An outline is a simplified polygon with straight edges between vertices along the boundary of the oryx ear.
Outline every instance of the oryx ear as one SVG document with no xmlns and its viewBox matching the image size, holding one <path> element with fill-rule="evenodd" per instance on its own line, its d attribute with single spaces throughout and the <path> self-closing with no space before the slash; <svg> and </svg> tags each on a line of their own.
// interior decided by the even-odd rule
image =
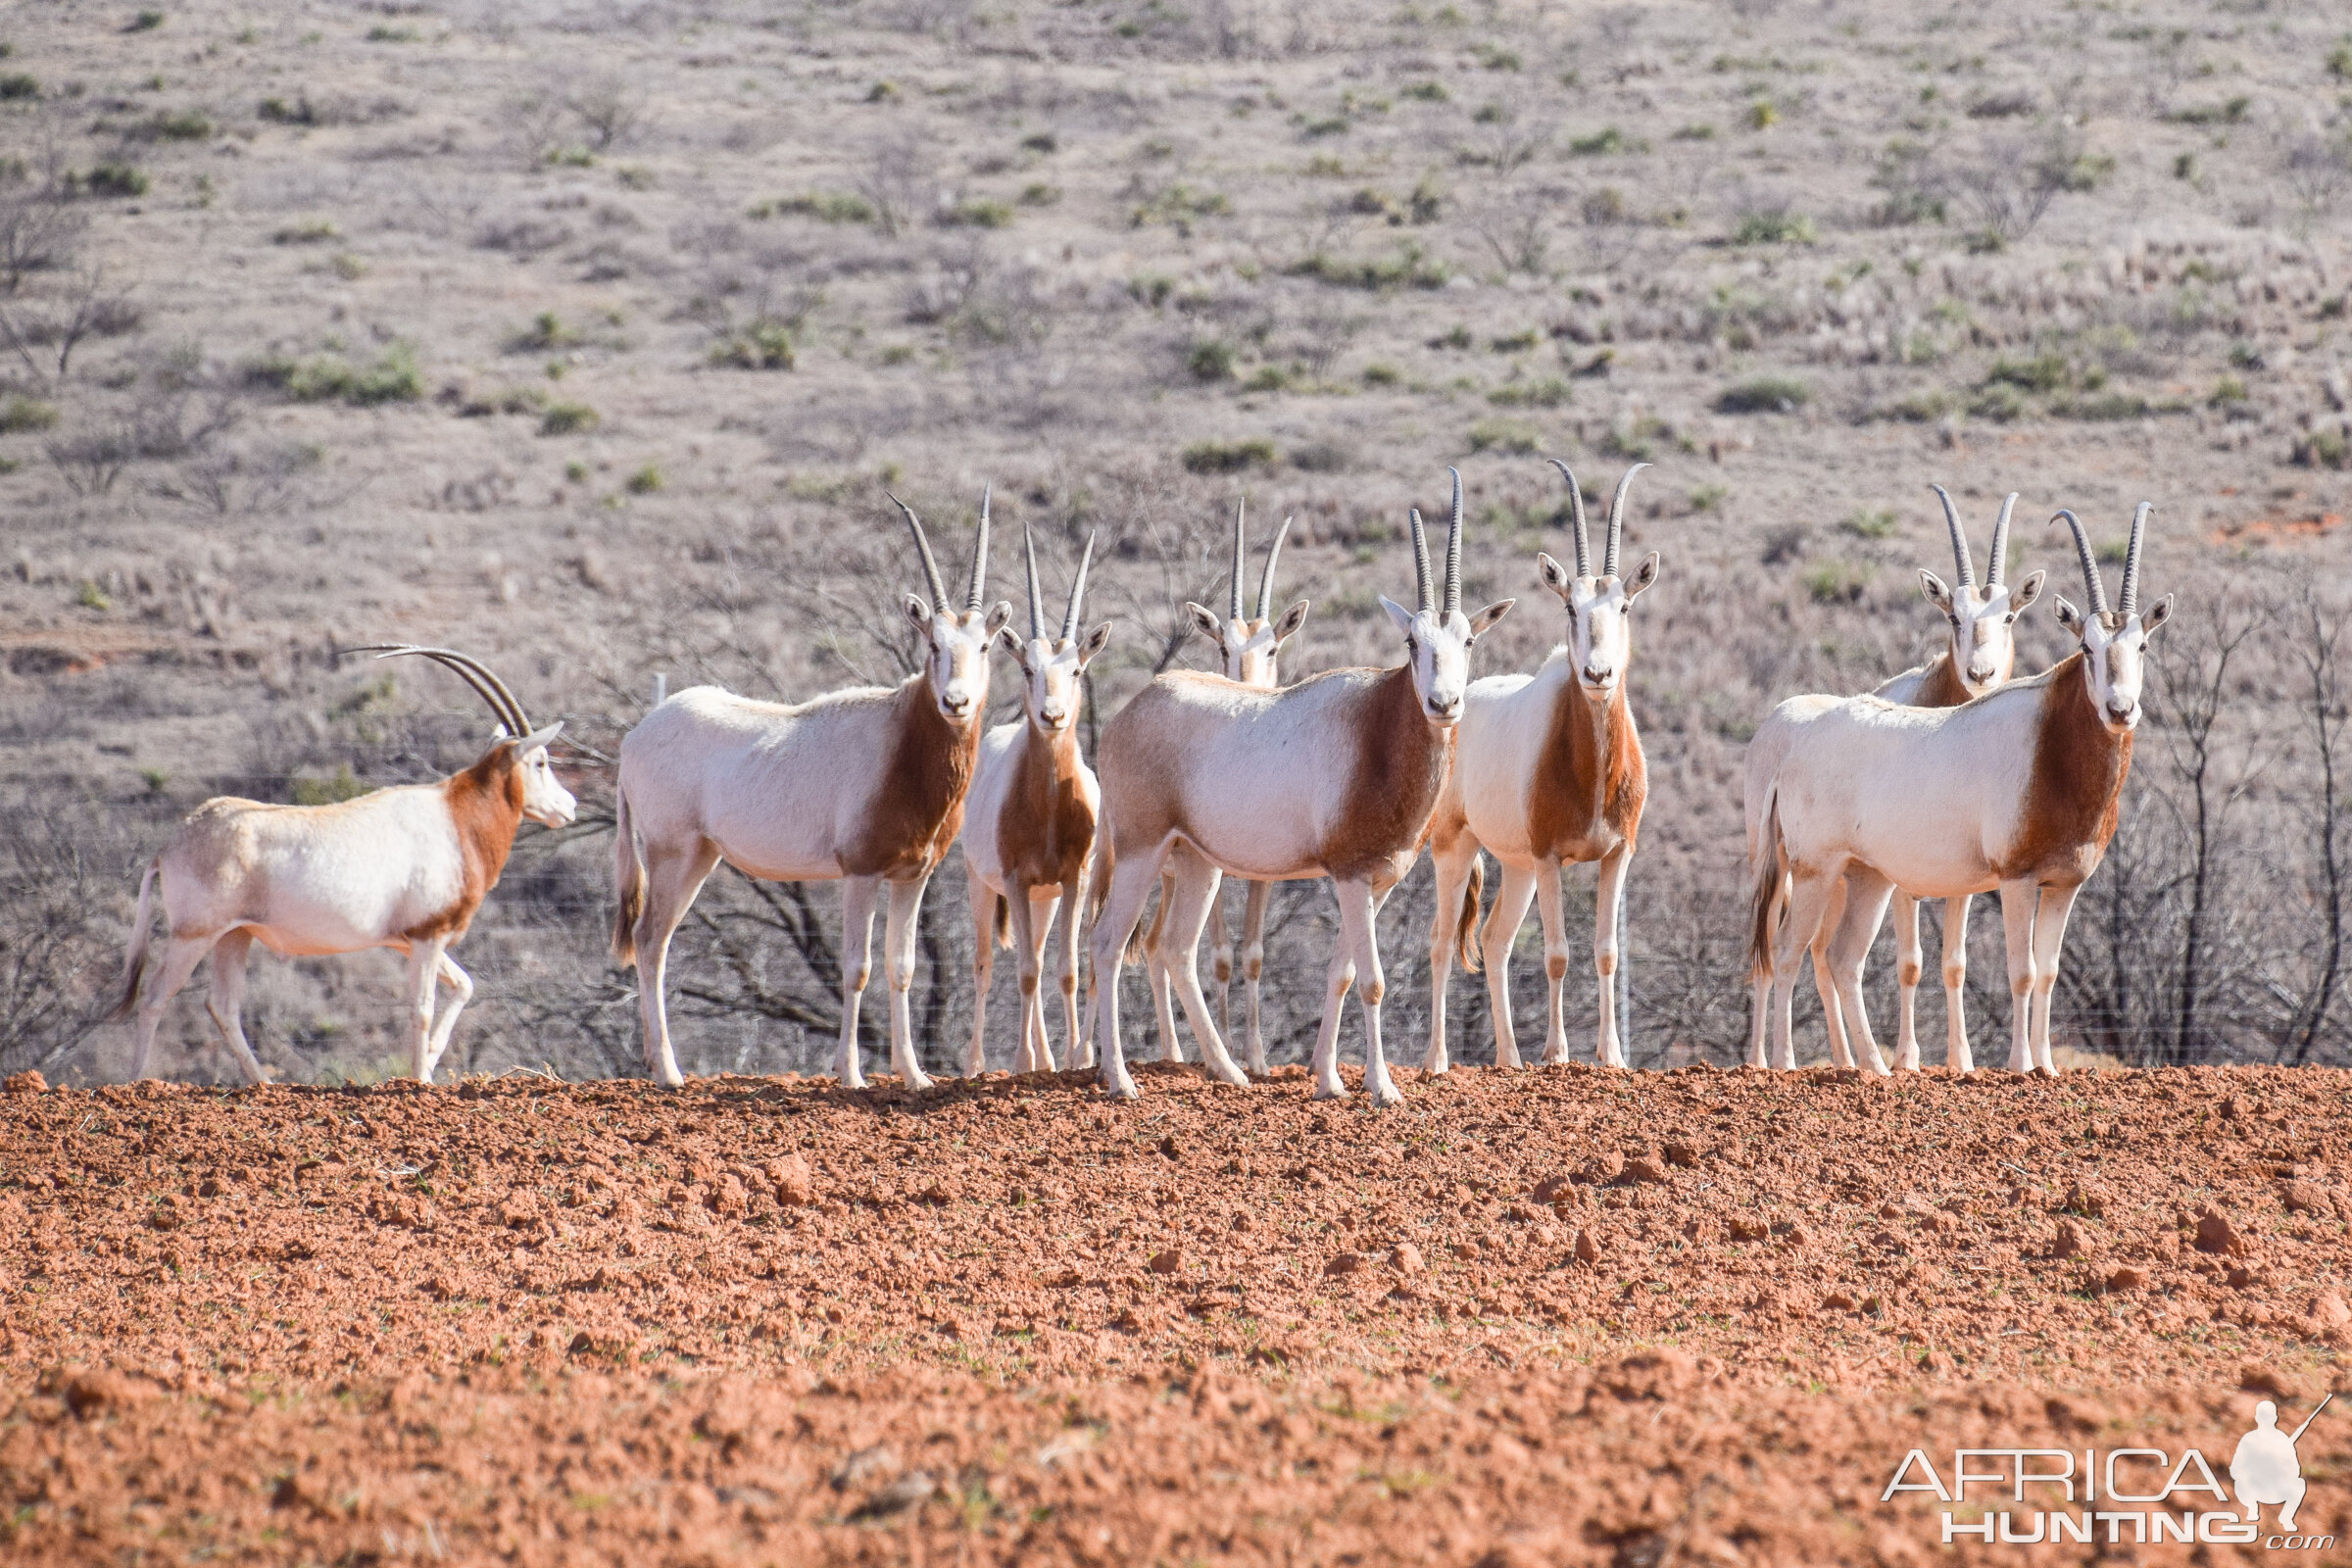
<svg viewBox="0 0 2352 1568">
<path fill-rule="evenodd" d="M 1923 593 L 1926 599 L 1949 616 L 1955 612 L 1950 590 L 1944 581 L 1934 571 L 1923 567 L 1919 572 Z"/>
<path fill-rule="evenodd" d="M 2150 636 L 2170 618 L 2175 596 L 2168 594 L 2141 614 L 2142 637 Z"/>
<path fill-rule="evenodd" d="M 1539 551 L 1537 559 L 1541 580 L 1565 603 L 1570 600 L 1573 579 L 1567 568 L 1546 553 Z"/>
<path fill-rule="evenodd" d="M 995 633 L 990 644 L 991 651 L 1000 646 L 1013 657 L 1026 673 L 1030 668 L 1025 642 L 1009 627 L 999 627 Z"/>
<path fill-rule="evenodd" d="M 1298 632 L 1307 617 L 1311 602 L 1302 597 L 1287 609 L 1274 627 L 1274 635 L 1276 648 Z"/>
<path fill-rule="evenodd" d="M 1380 596 L 1378 601 L 1400 633 L 1410 636 L 1414 630 L 1415 614 L 1385 596 Z"/>
<path fill-rule="evenodd" d="M 1660 555 L 1653 550 L 1626 583 L 1624 589 L 1625 597 L 1628 603 L 1656 581 L 1660 571 Z"/>
<path fill-rule="evenodd" d="M 1108 646 L 1114 622 L 1105 620 L 1089 633 L 1079 647 L 1079 667 L 1083 670 L 1088 663 Z"/>
<path fill-rule="evenodd" d="M 2080 638 L 2084 632 L 2084 621 L 2081 612 L 2063 594 L 2053 595 L 2054 611 L 2057 618 L 2064 628 Z"/>
<path fill-rule="evenodd" d="M 564 721 L 560 720 L 552 724 L 546 725 L 521 738 L 519 742 L 514 743 L 516 756 L 525 756 L 533 751 L 546 748 L 557 738 L 564 727 Z"/>
<path fill-rule="evenodd" d="M 1486 607 L 1470 618 L 1471 635 L 1472 639 L 1482 635 L 1504 616 L 1515 606 L 1515 599 L 1506 599 Z"/>
<path fill-rule="evenodd" d="M 1184 608 L 1196 628 L 1213 643 L 1222 648 L 1225 642 L 1226 634 L 1223 622 L 1209 611 L 1197 603 L 1186 602 Z"/>
<path fill-rule="evenodd" d="M 932 636 L 934 615 L 932 608 L 922 597 L 907 591 L 903 602 L 904 612 L 910 622 L 928 639 Z"/>
<path fill-rule="evenodd" d="M 2011 614 L 2021 612 L 2035 601 L 2046 579 L 2046 570 L 2036 569 L 2012 591 Z"/>
<path fill-rule="evenodd" d="M 1012 618 L 1013 608 L 1008 601 L 1000 601 L 990 609 L 985 623 L 986 632 L 992 637 L 1008 625 Z"/>
</svg>

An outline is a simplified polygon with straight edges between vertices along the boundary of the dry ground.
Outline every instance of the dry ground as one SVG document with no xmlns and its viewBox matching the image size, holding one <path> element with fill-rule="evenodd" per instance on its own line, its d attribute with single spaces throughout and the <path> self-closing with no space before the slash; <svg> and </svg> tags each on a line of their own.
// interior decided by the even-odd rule
<svg viewBox="0 0 2352 1568">
<path fill-rule="evenodd" d="M 1415 1083 L 1397 1111 L 1311 1102 L 1296 1070 L 1241 1092 L 1149 1067 L 1140 1103 L 1105 1105 L 1079 1082 L 996 1077 L 920 1097 L 787 1080 L 700 1080 L 681 1093 L 511 1079 L 430 1090 L 10 1089 L 0 1116 L 0 1533 L 10 1562 L 1070 1562 L 1922 1564 L 1939 1558 L 1937 1506 L 1876 1500 L 1907 1448 L 2196 1446 L 2221 1467 L 2260 1396 L 2299 1415 L 2344 1380 L 2348 1109 L 2334 1072 L 2079 1072 L 2059 1081 L 1553 1069 Z M 2304 1441 L 2306 1529 L 2352 1536 L 2352 1425 L 2324 1415 Z"/>
</svg>

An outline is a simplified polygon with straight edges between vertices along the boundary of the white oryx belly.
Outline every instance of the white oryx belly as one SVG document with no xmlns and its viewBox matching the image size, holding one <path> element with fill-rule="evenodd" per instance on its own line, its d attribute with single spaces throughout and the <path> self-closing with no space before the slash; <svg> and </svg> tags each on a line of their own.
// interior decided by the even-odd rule
<svg viewBox="0 0 2352 1568">
<path fill-rule="evenodd" d="M 1504 864 L 1531 865 L 1534 861 L 1529 829 L 1528 796 L 1535 769 L 1548 736 L 1550 701 L 1556 693 L 1553 681 L 1523 672 L 1473 680 L 1467 688 L 1464 714 L 1459 726 L 1450 791 L 1455 794 L 1472 838 Z M 1565 663 L 1556 653 L 1550 662 Z"/>
</svg>

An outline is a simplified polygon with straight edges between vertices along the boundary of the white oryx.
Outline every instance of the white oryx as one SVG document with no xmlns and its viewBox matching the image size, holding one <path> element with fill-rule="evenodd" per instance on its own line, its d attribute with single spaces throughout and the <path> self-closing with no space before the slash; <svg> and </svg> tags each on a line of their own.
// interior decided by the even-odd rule
<svg viewBox="0 0 2352 1568">
<path fill-rule="evenodd" d="M 1072 585 L 1058 639 L 1048 634 L 1032 538 L 1024 528 L 1030 633 L 1025 641 L 1007 627 L 999 636 L 1020 664 L 1024 676 L 1022 719 L 987 730 L 969 793 L 962 838 L 974 929 L 975 1013 L 965 1071 L 975 1077 L 984 1069 L 985 1020 L 995 946 L 1009 935 L 1018 956 L 1022 1012 L 1016 1071 L 1054 1071 L 1040 986 L 1044 951 L 1058 907 L 1063 913 L 1059 985 L 1063 996 L 1073 1054 L 1082 1039 L 1076 992 L 1078 935 L 1101 794 L 1096 776 L 1079 752 L 1076 730 L 1085 667 L 1108 643 L 1112 624 L 1106 620 L 1079 641 L 1086 579 L 1095 543 L 1090 535 Z"/>
<path fill-rule="evenodd" d="M 1245 608 L 1246 512 L 1237 505 L 1227 616 L 1222 619 L 1198 603 L 1184 606 L 1195 626 L 1217 647 L 1224 677 L 1253 688 L 1272 689 L 1279 685 L 1278 659 L 1281 647 L 1302 627 L 1310 603 L 1302 598 L 1291 605 L 1277 621 L 1272 615 L 1275 568 L 1292 520 L 1286 517 L 1268 551 L 1258 591 L 1256 616 L 1248 615 Z M 1268 1069 L 1260 1025 L 1260 984 L 1263 960 L 1263 929 L 1271 883 L 1249 880 L 1244 909 L 1239 966 L 1246 985 L 1245 1061 L 1249 1071 L 1262 1074 Z M 1144 942 L 1147 974 L 1165 1060 L 1183 1060 L 1175 1031 L 1167 957 L 1163 945 L 1166 917 L 1173 901 L 1175 878 L 1163 875 L 1161 900 Z M 1219 986 L 1218 1029 L 1230 1035 L 1230 999 L 1237 955 L 1220 898 L 1211 899 L 1208 911 L 1212 973 Z"/>
<path fill-rule="evenodd" d="M 1360 975 L 1366 1034 L 1365 1086 L 1379 1105 L 1400 1100 L 1384 1060 L 1378 1014 L 1385 989 L 1374 921 L 1380 904 L 1417 857 L 1449 766 L 1474 641 L 1511 608 L 1507 599 L 1466 618 L 1459 608 L 1462 503 L 1457 471 L 1442 599 L 1436 591 L 1419 512 L 1410 514 L 1419 597 L 1416 611 L 1380 601 L 1404 639 L 1407 661 L 1397 668 L 1330 670 L 1273 691 L 1200 672 L 1160 674 L 1104 727 L 1098 754 L 1104 797 L 1102 853 L 1109 871 L 1108 894 L 1090 940 L 1099 995 L 1102 1084 L 1113 1094 L 1135 1096 L 1118 1034 L 1118 965 L 1153 885 L 1180 847 L 1192 852 L 1179 871 L 1164 938 L 1179 957 L 1170 967 L 1210 1073 L 1228 1083 L 1247 1083 L 1209 1017 L 1191 956 L 1222 873 L 1265 881 L 1329 876 L 1339 903 L 1341 929 L 1328 974 L 1323 1020 L 1315 1052 L 1316 1099 L 1344 1096 L 1336 1051 L 1342 1004 Z"/>
<path fill-rule="evenodd" d="M 563 723 L 535 730 L 508 687 L 478 662 L 447 650 L 401 645 L 351 650 L 430 659 L 455 672 L 481 696 L 499 721 L 499 736 L 472 767 L 433 783 L 386 788 L 342 803 L 314 807 L 275 805 L 225 797 L 209 800 L 184 819 L 142 877 L 121 997 L 110 1017 L 138 1012 L 133 1077 L 149 1076 L 154 1039 L 166 1006 L 209 952 L 213 962 L 208 1011 L 249 1081 L 267 1081 L 239 1019 L 248 960 L 255 940 L 280 955 L 314 957 L 388 947 L 407 955 L 411 1061 L 416 1078 L 428 1082 L 474 986 L 448 955 L 502 873 L 522 817 L 560 828 L 575 819 L 575 800 L 554 777 L 547 751 Z M 160 875 L 169 937 L 162 964 L 139 1001 L 149 938 L 150 900 Z M 454 993 L 435 1021 L 436 985 Z"/>
<path fill-rule="evenodd" d="M 1432 1011 L 1426 1072 L 1448 1071 L 1444 1005 L 1449 961 L 1457 947 L 1466 970 L 1480 967 L 1470 942 L 1481 887 L 1480 851 L 1494 854 L 1501 867 L 1500 889 L 1478 943 L 1488 974 L 1497 1067 L 1522 1066 L 1512 1028 L 1508 988 L 1509 953 L 1532 900 L 1540 894 L 1549 1003 L 1544 1063 L 1567 1061 L 1563 992 L 1569 961 L 1562 905 L 1562 865 L 1599 860 L 1593 955 L 1599 981 L 1598 1061 L 1610 1067 L 1626 1064 L 1614 1018 L 1619 895 L 1634 851 L 1646 792 L 1645 762 L 1626 694 L 1631 654 L 1630 604 L 1658 577 L 1659 558 L 1654 551 L 1629 578 L 1618 575 L 1624 509 L 1639 463 L 1624 472 L 1612 501 L 1600 571 L 1592 570 L 1581 487 L 1565 464 L 1552 460 L 1568 483 L 1577 564 L 1573 575 L 1545 552 L 1537 555 L 1540 577 L 1567 608 L 1568 637 L 1534 673 L 1490 676 L 1470 684 L 1452 769 L 1431 828 L 1437 902 L 1431 936 Z"/>
<path fill-rule="evenodd" d="M 2015 620 L 2037 597 L 2046 575 L 2037 568 L 2013 591 L 2004 583 L 2009 529 L 2017 492 L 2005 497 L 1994 524 L 1986 579 L 1979 585 L 1964 528 L 1949 494 L 1937 484 L 1960 581 L 1950 588 L 1932 569 L 1920 569 L 1923 595 L 1946 616 L 1950 638 L 1936 658 L 1886 681 L 1870 694 L 1899 705 L 1931 708 L 1957 707 L 2006 683 L 2015 671 Z M 1833 967 L 1840 962 L 1859 968 L 1876 937 L 1876 926 L 1862 927 L 1865 906 L 1847 902 L 1841 880 L 1810 950 L 1834 1065 L 1856 1066 Z M 1917 900 L 1899 887 L 1892 896 L 1899 1001 L 1895 1067 L 1914 1071 L 1920 1064 L 1914 1002 L 1923 970 Z M 1974 1068 L 1965 1023 L 1966 935 L 1971 899 L 1964 894 L 1944 901 L 1942 976 L 1947 1002 L 1947 1063 L 1963 1071 Z M 1746 749 L 1744 803 L 1751 860 L 1762 826 L 1761 809 L 1765 793 L 1785 752 L 1789 732 L 1776 711 L 1759 728 Z M 1771 972 L 1764 966 L 1753 977 L 1756 1015 L 1761 1016 Z M 1866 1052 L 1869 1070 L 1886 1071 L 1872 1042 Z"/>
<path fill-rule="evenodd" d="M 1928 898 L 2000 891 L 2013 1004 L 2011 1069 L 2051 1071 L 2050 1009 L 2067 917 L 2081 885 L 2096 870 L 2113 832 L 2140 708 L 2145 642 L 2170 614 L 2169 595 L 2142 615 L 2137 606 L 2140 556 L 2151 504 L 2141 503 L 2132 525 L 2118 609 L 2110 610 L 2086 533 L 2071 510 L 2056 513 L 2074 532 L 2090 605 L 2087 615 L 2059 596 L 2058 619 L 2080 639 L 2077 651 L 2039 676 L 2014 682 L 1954 709 L 1901 707 L 1877 697 L 1790 699 L 1775 710 L 1790 728 L 1785 757 L 1766 788 L 1752 897 L 1751 964 L 1769 960 L 1778 1065 L 1793 1066 L 1789 1003 L 1798 957 L 1810 946 L 1842 876 L 1849 909 L 1860 905 L 1874 927 L 1894 885 Z M 1871 1050 L 1857 971 L 1832 965 L 1846 1020 Z M 1766 1015 L 1758 1014 L 1750 1061 L 1759 1062 Z M 1786 916 L 1774 927 L 1783 877 L 1788 878 Z"/>
<path fill-rule="evenodd" d="M 954 609 L 918 518 L 894 497 L 912 534 L 931 598 L 906 593 L 902 609 L 925 641 L 922 666 L 895 688 L 850 687 L 796 706 L 761 702 L 704 685 L 676 693 L 650 713 L 623 739 L 615 796 L 617 913 L 612 951 L 638 972 L 647 1067 L 665 1086 L 682 1084 L 666 1023 L 663 989 L 667 944 L 705 880 L 722 858 L 747 875 L 774 881 L 843 881 L 842 1021 L 835 1072 L 848 1087 L 863 1087 L 857 1033 L 860 999 L 870 974 L 872 913 L 883 883 L 891 889 L 884 939 L 893 1067 L 916 1090 L 931 1084 L 914 1055 L 907 1010 L 921 895 L 960 826 L 983 731 L 993 644 L 1012 613 L 1008 602 L 983 610 L 989 512 L 984 500 L 964 609 Z"/>
</svg>

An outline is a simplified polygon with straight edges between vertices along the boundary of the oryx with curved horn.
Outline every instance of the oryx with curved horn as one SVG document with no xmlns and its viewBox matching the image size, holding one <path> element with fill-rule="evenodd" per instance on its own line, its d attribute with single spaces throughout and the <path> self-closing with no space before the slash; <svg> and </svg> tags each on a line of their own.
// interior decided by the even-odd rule
<svg viewBox="0 0 2352 1568">
<path fill-rule="evenodd" d="M 1952 709 L 1899 706 L 1874 696 L 1790 698 L 1775 711 L 1788 731 L 1783 760 L 1764 787 L 1754 871 L 1750 963 L 1770 968 L 1778 1066 L 1793 1066 L 1789 1002 L 1798 957 L 1811 944 L 1842 877 L 1850 920 L 1857 906 L 1874 928 L 1894 886 L 1940 899 L 2000 891 L 2013 1008 L 2010 1068 L 2052 1072 L 2049 1010 L 2068 914 L 2082 883 L 2095 871 L 2114 831 L 2140 706 L 2145 642 L 2171 614 L 2169 596 L 2141 613 L 2137 582 L 2150 504 L 2142 502 L 2132 524 L 2119 606 L 2111 611 L 2086 532 L 2071 510 L 2055 514 L 2074 533 L 2089 603 L 2087 615 L 2060 596 L 2055 610 L 2079 648 L 2050 669 Z M 1833 970 L 1846 1021 L 1869 1044 L 1855 970 Z M 1784 877 L 1788 879 L 1786 915 L 1774 924 Z"/>
<path fill-rule="evenodd" d="M 1425 1071 L 1448 1071 L 1444 1010 L 1449 961 L 1458 949 L 1465 969 L 1487 968 L 1497 1066 L 1519 1067 L 1508 995 L 1508 955 L 1531 902 L 1540 896 L 1549 1000 L 1544 1062 L 1568 1060 L 1563 993 L 1569 962 L 1563 911 L 1562 867 L 1568 862 L 1599 861 L 1593 958 L 1599 982 L 1598 1061 L 1610 1067 L 1626 1064 L 1615 1018 L 1619 896 L 1635 848 L 1646 792 L 1645 762 L 1626 692 L 1632 651 L 1630 606 L 1659 575 L 1659 556 L 1653 551 L 1629 577 L 1619 572 L 1624 513 L 1633 480 L 1645 464 L 1629 466 L 1614 492 L 1599 570 L 1593 569 L 1581 486 L 1565 464 L 1552 460 L 1568 486 L 1576 565 L 1573 574 L 1544 552 L 1535 558 L 1541 579 L 1567 610 L 1567 637 L 1536 672 L 1486 677 L 1470 684 L 1453 770 L 1438 807 L 1431 838 L 1437 899 L 1431 936 L 1432 1012 Z M 1494 855 L 1501 867 L 1500 889 L 1474 953 L 1470 936 L 1478 914 L 1481 849 Z"/>
<path fill-rule="evenodd" d="M 1161 673 L 1104 727 L 1098 755 L 1104 799 L 1101 853 L 1109 870 L 1109 890 L 1090 942 L 1099 997 L 1102 1083 L 1111 1093 L 1134 1096 L 1118 1034 L 1118 965 L 1154 883 L 1183 847 L 1164 939 L 1178 955 L 1191 955 L 1222 874 L 1266 881 L 1329 876 L 1339 903 L 1341 931 L 1328 972 L 1323 1020 L 1314 1054 L 1317 1099 L 1346 1094 L 1336 1066 L 1342 1003 L 1360 978 L 1366 1033 L 1365 1087 L 1380 1105 L 1400 1099 L 1384 1060 L 1379 1008 L 1385 990 L 1374 922 L 1379 906 L 1418 854 L 1449 766 L 1475 640 L 1512 608 L 1507 599 L 1467 617 L 1460 612 L 1461 482 L 1457 471 L 1442 590 L 1434 583 L 1421 514 L 1410 512 L 1418 589 L 1416 610 L 1381 601 L 1405 645 L 1406 663 L 1390 669 L 1339 668 L 1270 691 L 1200 672 Z M 1210 1018 L 1191 962 L 1170 965 L 1179 995 L 1210 1073 L 1228 1083 L 1247 1083 Z"/>
<path fill-rule="evenodd" d="M 1057 637 L 1048 631 L 1032 536 L 1023 527 L 1030 626 L 1025 641 L 1007 627 L 998 635 L 1022 668 L 1023 718 L 986 731 L 968 798 L 962 841 L 974 929 L 975 1010 L 965 1071 L 976 1077 L 984 1068 L 985 1017 L 996 945 L 1010 939 L 1019 962 L 1022 1022 L 1016 1071 L 1054 1070 L 1040 986 L 1044 953 L 1057 908 L 1062 912 L 1060 985 L 1073 1053 L 1082 1039 L 1076 992 L 1078 937 L 1101 794 L 1096 776 L 1079 752 L 1076 733 L 1085 668 L 1108 643 L 1112 624 L 1105 620 L 1080 640 L 1084 595 L 1095 540 L 1090 534 L 1073 581 Z"/>
<path fill-rule="evenodd" d="M 845 1086 L 863 1086 L 857 1032 L 860 999 L 870 976 L 871 921 L 880 889 L 890 887 L 884 942 L 893 1067 L 915 1089 L 931 1084 L 914 1054 L 907 1009 L 920 898 L 959 829 L 984 728 L 992 645 L 1012 614 L 1009 602 L 984 608 L 990 508 L 985 494 L 962 608 L 953 605 L 917 515 L 894 496 L 915 545 L 929 597 L 907 592 L 901 607 L 923 642 L 919 667 L 896 687 L 851 687 L 797 705 L 761 702 L 707 685 L 680 691 L 650 712 L 623 740 L 615 797 L 617 914 L 612 951 L 637 969 L 648 1070 L 666 1086 L 682 1083 L 666 1023 L 663 987 L 668 941 L 705 881 L 721 858 L 748 876 L 776 881 L 839 880 L 843 883 L 842 1020 L 835 1069 Z"/>
<path fill-rule="evenodd" d="M 1196 627 L 1217 647 L 1223 675 L 1244 685 L 1265 690 L 1279 686 L 1278 660 L 1282 646 L 1302 627 L 1310 607 L 1307 599 L 1298 599 L 1276 620 L 1273 604 L 1276 565 L 1293 519 L 1286 517 L 1269 547 L 1258 586 L 1255 616 L 1247 613 L 1245 605 L 1246 503 L 1237 504 L 1227 615 L 1221 619 L 1200 604 L 1188 602 L 1184 607 Z M 1263 962 L 1263 930 L 1271 883 L 1248 881 L 1238 964 L 1246 989 L 1245 1063 L 1250 1072 L 1265 1073 L 1267 1064 L 1260 1023 L 1260 986 Z M 1163 875 L 1161 900 L 1144 942 L 1146 967 L 1165 1060 L 1183 1060 L 1174 1026 L 1167 954 L 1163 941 L 1167 914 L 1173 901 L 1174 879 Z M 1212 973 L 1220 989 L 1217 1018 L 1219 1031 L 1231 1035 L 1230 1000 L 1237 956 L 1220 898 L 1211 900 L 1208 911 Z"/>
<path fill-rule="evenodd" d="M 449 955 L 501 874 L 522 818 L 561 828 L 575 819 L 575 799 L 555 779 L 547 751 L 563 723 L 535 729 L 510 689 L 486 665 L 450 650 L 410 645 L 376 645 L 348 651 L 421 657 L 452 670 L 482 698 L 498 721 L 497 739 L 472 766 L 434 783 L 392 787 L 323 807 L 274 805 L 228 797 L 211 799 L 185 818 L 143 875 L 121 996 L 112 1017 L 138 1011 L 133 1077 L 148 1077 L 154 1040 L 165 1007 L 209 952 L 213 963 L 208 1011 L 249 1081 L 266 1081 L 239 1019 L 248 959 L 255 941 L 278 954 L 313 957 L 387 947 L 408 956 L 409 1052 L 415 1076 L 428 1082 L 474 986 Z M 159 877 L 170 935 L 162 963 L 139 1003 L 153 893 Z M 437 984 L 454 993 L 436 1020 Z"/>
<path fill-rule="evenodd" d="M 1958 584 L 1949 587 L 1932 569 L 1920 568 L 1922 592 L 1946 617 L 1949 637 L 1936 659 L 1884 682 L 1870 694 L 1903 706 L 1953 708 L 1994 689 L 2011 679 L 2016 658 L 2015 621 L 2040 593 L 2046 574 L 2037 568 L 2012 591 L 2004 582 L 2011 519 L 2019 493 L 2008 493 L 1996 515 L 1984 582 L 1978 582 L 1965 530 L 1949 493 L 1940 485 L 1931 485 L 1941 503 L 1958 573 Z M 1876 938 L 1877 926 L 1862 924 L 1863 906 L 1847 903 L 1842 881 L 1825 914 L 1812 949 L 1814 978 L 1823 1004 L 1833 1064 L 1856 1066 L 1850 1038 L 1858 1032 L 1864 1038 L 1863 1061 L 1873 1071 L 1886 1070 L 1866 1026 L 1856 1031 L 1844 1019 L 1834 970 L 1848 966 L 1858 971 Z M 1921 1064 L 1914 1004 L 1923 969 L 1917 898 L 1898 888 L 1891 901 L 1897 949 L 1898 1023 L 1894 1067 L 1910 1070 Z M 1962 1071 L 1973 1070 L 1973 1059 L 1965 1024 L 1966 936 L 1971 899 L 1964 895 L 1944 900 L 1942 976 L 1947 1004 L 1947 1063 Z M 1745 761 L 1745 807 L 1751 858 L 1760 832 L 1763 796 L 1786 749 L 1788 731 L 1775 713 L 1751 737 Z M 1761 1024 L 1771 976 L 1768 967 L 1754 974 L 1756 1033 L 1751 1040 L 1751 1056 L 1761 1065 Z"/>
</svg>

